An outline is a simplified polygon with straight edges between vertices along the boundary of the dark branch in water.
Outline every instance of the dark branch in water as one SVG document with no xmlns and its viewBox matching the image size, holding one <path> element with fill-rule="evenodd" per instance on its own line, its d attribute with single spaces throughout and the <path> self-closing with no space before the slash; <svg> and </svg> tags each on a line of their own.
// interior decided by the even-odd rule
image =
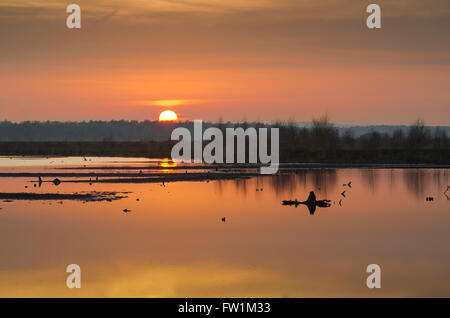
<svg viewBox="0 0 450 318">
<path fill-rule="evenodd" d="M 309 195 L 307 200 L 303 201 L 293 200 L 284 200 L 282 201 L 282 205 L 290 206 L 294 206 L 296 207 L 301 204 L 307 206 L 311 215 L 315 214 L 316 207 L 319 207 L 326 208 L 331 206 L 330 202 L 332 201 L 328 200 L 316 200 L 316 198 L 315 194 L 312 190 Z"/>
</svg>

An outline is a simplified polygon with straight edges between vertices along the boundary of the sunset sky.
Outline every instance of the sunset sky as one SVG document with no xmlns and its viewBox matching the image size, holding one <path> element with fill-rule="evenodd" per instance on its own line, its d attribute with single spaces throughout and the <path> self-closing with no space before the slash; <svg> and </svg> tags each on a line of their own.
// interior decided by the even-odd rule
<svg viewBox="0 0 450 318">
<path fill-rule="evenodd" d="M 226 120 L 286 120 L 307 121 L 326 113 L 336 122 L 352 124 L 408 124 L 420 117 L 428 124 L 450 125 L 450 1 L 446 0 L 316 0 L 67 0 L 2 0 L 0 4 L 0 120 L 106 120 L 117 119 L 156 120 L 161 111 L 169 108 L 177 112 L 181 119 Z M 382 7 L 382 29 L 370 31 L 366 26 L 366 6 L 375 2 Z M 76 2 L 82 9 L 82 30 L 69 30 L 66 26 L 66 5 Z"/>
</svg>

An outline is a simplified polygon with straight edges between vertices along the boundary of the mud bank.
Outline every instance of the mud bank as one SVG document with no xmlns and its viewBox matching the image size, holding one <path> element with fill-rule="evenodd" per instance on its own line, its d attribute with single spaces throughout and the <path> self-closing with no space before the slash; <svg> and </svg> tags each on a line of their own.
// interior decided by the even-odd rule
<svg viewBox="0 0 450 318">
<path fill-rule="evenodd" d="M 0 193 L 0 200 L 8 201 L 21 200 L 59 200 L 57 201 L 72 200 L 90 202 L 110 201 L 117 200 L 127 198 L 126 194 L 129 192 L 100 192 L 92 191 L 94 192 L 80 193 L 67 194 L 51 193 Z"/>
</svg>

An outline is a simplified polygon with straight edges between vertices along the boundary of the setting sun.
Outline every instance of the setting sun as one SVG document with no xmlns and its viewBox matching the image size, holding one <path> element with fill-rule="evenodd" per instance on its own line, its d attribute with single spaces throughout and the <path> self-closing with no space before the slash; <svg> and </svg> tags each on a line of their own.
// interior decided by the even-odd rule
<svg viewBox="0 0 450 318">
<path fill-rule="evenodd" d="M 176 113 L 170 110 L 166 110 L 166 111 L 161 112 L 159 116 L 159 121 L 177 121 L 178 119 L 178 117 Z"/>
</svg>

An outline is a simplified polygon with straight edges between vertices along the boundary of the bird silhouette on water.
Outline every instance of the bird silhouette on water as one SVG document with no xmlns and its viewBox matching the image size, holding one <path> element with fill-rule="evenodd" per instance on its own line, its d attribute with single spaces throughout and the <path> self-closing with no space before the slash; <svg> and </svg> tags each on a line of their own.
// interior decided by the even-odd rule
<svg viewBox="0 0 450 318">
<path fill-rule="evenodd" d="M 224 216 L 221 220 L 222 222 L 226 222 L 226 218 Z"/>
<path fill-rule="evenodd" d="M 284 200 L 282 201 L 282 205 L 290 206 L 294 205 L 296 207 L 301 204 L 307 206 L 310 213 L 312 216 L 315 212 L 317 206 L 318 207 L 326 208 L 331 206 L 331 200 L 317 200 L 314 191 L 311 191 L 309 195 L 307 200 L 303 201 L 293 200 Z"/>
</svg>

